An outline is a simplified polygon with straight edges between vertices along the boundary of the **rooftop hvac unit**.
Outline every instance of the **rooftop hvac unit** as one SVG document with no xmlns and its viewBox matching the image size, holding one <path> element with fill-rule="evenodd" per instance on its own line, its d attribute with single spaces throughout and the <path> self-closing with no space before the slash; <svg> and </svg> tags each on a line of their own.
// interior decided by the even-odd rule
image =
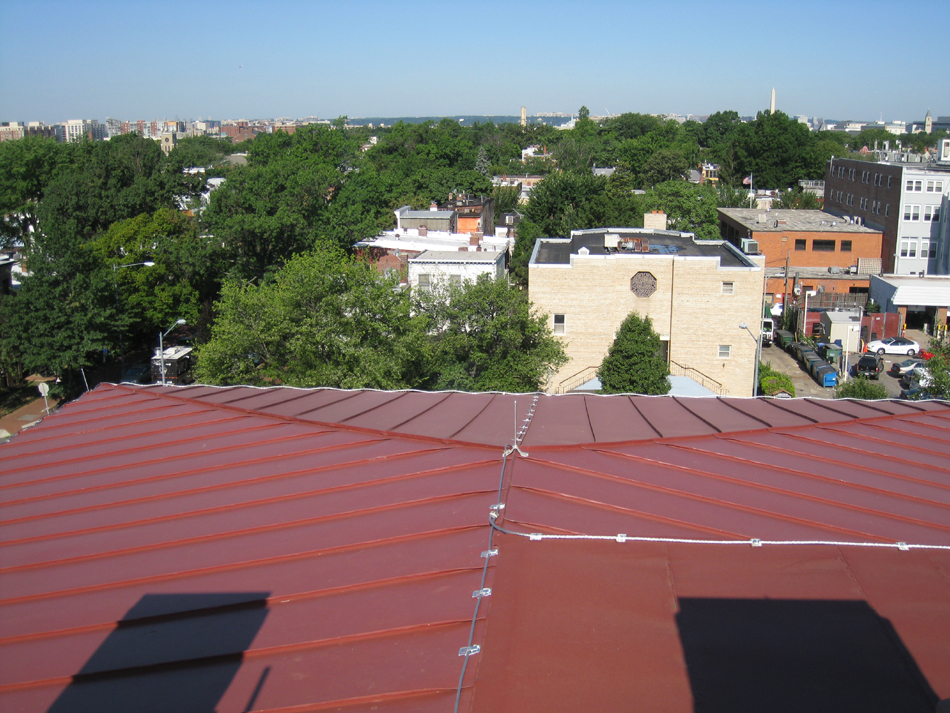
<svg viewBox="0 0 950 713">
<path fill-rule="evenodd" d="M 758 242 L 750 238 L 742 238 L 741 243 L 741 248 L 744 253 L 749 254 L 759 254 L 759 247 Z"/>
</svg>

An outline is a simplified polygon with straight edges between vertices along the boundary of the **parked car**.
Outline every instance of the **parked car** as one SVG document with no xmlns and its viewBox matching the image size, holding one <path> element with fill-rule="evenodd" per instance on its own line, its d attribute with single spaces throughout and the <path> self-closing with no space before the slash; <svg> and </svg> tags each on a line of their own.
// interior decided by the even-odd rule
<svg viewBox="0 0 950 713">
<path fill-rule="evenodd" d="M 925 363 L 923 359 L 917 357 L 913 357 L 899 362 L 895 361 L 892 365 L 890 371 L 894 377 L 898 377 L 906 373 L 917 366 Z"/>
<path fill-rule="evenodd" d="M 131 383 L 146 384 L 151 381 L 150 364 L 141 363 L 130 366 L 123 372 L 121 382 Z"/>
<path fill-rule="evenodd" d="M 933 352 L 921 349 L 918 353 L 918 356 L 925 360 L 930 360 L 934 356 Z"/>
<path fill-rule="evenodd" d="M 884 370 L 883 358 L 878 354 L 868 353 L 861 356 L 857 363 L 852 367 L 852 374 L 855 376 L 864 376 L 878 381 L 880 375 Z"/>
<path fill-rule="evenodd" d="M 925 387 L 929 386 L 932 382 L 932 378 L 929 371 L 925 365 L 921 364 L 907 371 L 901 378 L 901 383 L 907 388 L 913 388 L 918 386 Z"/>
<path fill-rule="evenodd" d="M 909 389 L 903 389 L 900 393 L 900 399 L 909 400 L 924 400 L 932 398 L 932 396 L 920 386 Z"/>
<path fill-rule="evenodd" d="M 902 337 L 891 337 L 870 342 L 867 346 L 867 351 L 879 354 L 905 354 L 909 356 L 915 355 L 920 349 L 920 345 L 915 341 Z"/>
</svg>

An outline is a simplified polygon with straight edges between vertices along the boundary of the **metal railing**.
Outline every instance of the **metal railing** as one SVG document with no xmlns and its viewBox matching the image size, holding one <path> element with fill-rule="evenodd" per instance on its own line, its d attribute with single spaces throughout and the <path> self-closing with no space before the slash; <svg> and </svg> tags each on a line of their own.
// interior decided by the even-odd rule
<svg viewBox="0 0 950 713">
<path fill-rule="evenodd" d="M 728 390 L 719 382 L 707 376 L 694 368 L 685 366 L 671 360 L 669 366 L 671 375 L 687 377 L 692 379 L 706 388 L 720 396 L 724 396 L 728 394 Z"/>
<path fill-rule="evenodd" d="M 599 366 L 588 366 L 561 381 L 552 391 L 552 393 L 559 394 L 566 393 L 583 384 L 595 377 Z"/>
</svg>

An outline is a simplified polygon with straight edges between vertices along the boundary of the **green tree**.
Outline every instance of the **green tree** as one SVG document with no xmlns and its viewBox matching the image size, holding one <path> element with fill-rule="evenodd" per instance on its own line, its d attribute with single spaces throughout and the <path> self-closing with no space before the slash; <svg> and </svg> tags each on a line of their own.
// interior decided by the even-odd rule
<svg viewBox="0 0 950 713">
<path fill-rule="evenodd" d="M 369 266 L 350 259 L 336 249 L 324 248 L 292 257 L 270 282 L 261 285 L 233 280 L 224 283 L 210 340 L 197 349 L 196 377 L 206 384 L 257 384 L 280 383 L 296 386 L 395 389 L 417 386 L 419 363 L 425 353 L 421 318 L 411 316 L 408 296 Z"/>
<path fill-rule="evenodd" d="M 930 375 L 930 381 L 924 390 L 933 398 L 950 400 L 950 339 L 945 337 L 941 338 L 934 337 L 930 343 L 930 349 L 934 355 L 927 363 L 927 369 Z"/>
<path fill-rule="evenodd" d="M 836 398 L 842 399 L 844 398 L 866 400 L 876 400 L 888 398 L 884 385 L 873 383 L 864 376 L 859 376 L 844 382 L 840 383 L 836 390 Z"/>
<path fill-rule="evenodd" d="M 426 330 L 431 340 L 431 359 L 425 387 L 440 390 L 531 392 L 541 390 L 550 373 L 566 363 L 567 359 L 560 341 L 552 334 L 545 315 L 533 313 L 526 291 L 508 286 L 507 281 L 483 275 L 476 281 L 460 285 L 438 284 L 428 290 L 416 290 L 412 297 L 414 312 L 426 318 Z"/>
<path fill-rule="evenodd" d="M 720 239 L 717 210 L 718 196 L 715 188 L 708 184 L 704 185 L 693 184 L 680 180 L 662 183 L 644 197 L 644 210 L 662 210 L 667 214 L 669 229 L 696 233 L 696 238 L 708 240 Z"/>
<path fill-rule="evenodd" d="M 654 395 L 668 394 L 670 387 L 668 366 L 661 353 L 662 344 L 659 335 L 654 331 L 651 319 L 632 312 L 621 325 L 616 337 L 598 371 L 603 393 L 630 393 Z"/>
<path fill-rule="evenodd" d="M 798 180 L 822 178 L 824 167 L 815 165 L 813 147 L 816 139 L 805 125 L 780 112 L 760 112 L 755 121 L 739 125 L 735 135 L 735 148 L 738 167 L 742 176 L 753 175 L 755 186 L 760 188 L 781 189 L 797 184 Z"/>
<path fill-rule="evenodd" d="M 773 208 L 784 209 L 792 209 L 817 210 L 821 208 L 821 203 L 816 195 L 812 193 L 802 191 L 800 188 L 793 191 L 786 191 L 779 200 L 773 203 Z"/>
<path fill-rule="evenodd" d="M 0 142 L 0 249 L 16 243 L 26 243 L 37 226 L 37 207 L 47 188 L 58 173 L 70 164 L 76 148 L 74 144 L 59 144 L 53 139 L 37 137 L 28 137 L 15 141 Z"/>
<path fill-rule="evenodd" d="M 514 284 L 526 289 L 528 285 L 528 273 L 529 263 L 536 241 L 542 235 L 539 227 L 529 219 L 524 219 L 519 224 L 509 267 L 509 274 Z"/>
<path fill-rule="evenodd" d="M 568 237 L 572 229 L 579 229 L 603 225 L 603 218 L 605 207 L 603 199 L 606 187 L 606 179 L 588 173 L 557 173 L 549 175 L 535 186 L 525 213 L 526 217 L 539 227 L 542 235 L 550 237 Z"/>
<path fill-rule="evenodd" d="M 120 314 L 116 329 L 122 329 L 132 340 L 137 335 L 151 338 L 156 330 L 182 317 L 203 331 L 210 308 L 220 289 L 220 282 L 226 269 L 220 244 L 206 235 L 199 234 L 197 222 L 193 217 L 174 209 L 162 208 L 156 212 L 117 222 L 90 244 L 102 265 L 110 269 L 117 266 L 112 272 Z M 150 267 L 121 269 L 123 265 L 131 265 L 147 261 L 155 263 Z"/>
<path fill-rule="evenodd" d="M 487 152 L 484 146 L 479 148 L 477 158 L 476 156 L 475 170 L 487 178 L 491 178 L 490 169 L 490 164 Z"/>
<path fill-rule="evenodd" d="M 644 187 L 651 187 L 668 181 L 684 179 L 689 167 L 686 159 L 682 152 L 676 149 L 662 149 L 657 151 L 645 162 L 642 172 L 642 183 Z"/>
</svg>

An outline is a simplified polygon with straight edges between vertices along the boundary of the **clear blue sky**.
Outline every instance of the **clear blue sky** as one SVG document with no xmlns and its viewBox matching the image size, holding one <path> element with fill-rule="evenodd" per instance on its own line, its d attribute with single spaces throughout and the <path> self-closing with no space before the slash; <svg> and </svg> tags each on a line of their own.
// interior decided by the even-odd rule
<svg viewBox="0 0 950 713">
<path fill-rule="evenodd" d="M 746 116 L 768 107 L 770 88 L 776 87 L 778 108 L 786 113 L 842 119 L 921 121 L 929 108 L 934 116 L 950 114 L 950 78 L 946 51 L 927 23 L 947 20 L 947 0 L 919 0 L 909 13 L 882 1 L 721 2 L 562 0 L 451 2 L 246 0 L 149 3 L 104 1 L 0 0 L 3 31 L 0 43 L 0 121 L 61 121 L 73 118 L 157 119 L 376 116 L 479 114 L 517 115 L 524 104 L 529 112 L 572 111 L 585 104 L 594 115 L 625 112 L 703 114 L 732 109 Z"/>
</svg>

